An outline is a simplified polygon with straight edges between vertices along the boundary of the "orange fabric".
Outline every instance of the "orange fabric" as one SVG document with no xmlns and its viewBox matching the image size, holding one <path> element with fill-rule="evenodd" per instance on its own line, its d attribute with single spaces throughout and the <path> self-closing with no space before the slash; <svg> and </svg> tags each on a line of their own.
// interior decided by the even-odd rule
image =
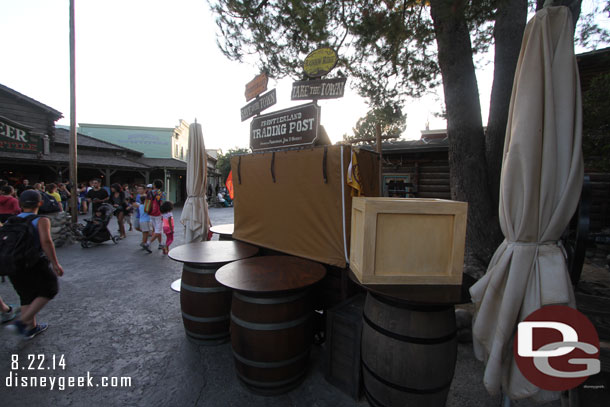
<svg viewBox="0 0 610 407">
<path fill-rule="evenodd" d="M 341 182 L 346 183 L 347 170 L 351 155 L 349 146 L 343 147 L 343 166 L 341 166 L 341 146 L 328 146 L 326 161 L 327 182 L 325 184 L 323 167 L 325 147 L 318 147 L 302 150 L 279 151 L 274 153 L 266 152 L 233 157 L 231 163 L 237 177 L 235 185 L 234 216 L 235 231 L 232 236 L 236 239 L 289 254 L 344 268 L 346 264 L 344 247 L 342 193 Z M 356 152 L 361 172 L 363 194 L 367 196 L 378 196 L 379 184 L 376 164 L 378 159 L 375 153 L 362 150 Z M 350 189 L 345 183 L 345 240 L 348 246 L 348 256 L 351 219 L 351 198 Z"/>
<path fill-rule="evenodd" d="M 225 184 L 230 196 L 231 200 L 234 200 L 234 189 L 232 177 L 232 170 L 230 171 Z"/>
</svg>

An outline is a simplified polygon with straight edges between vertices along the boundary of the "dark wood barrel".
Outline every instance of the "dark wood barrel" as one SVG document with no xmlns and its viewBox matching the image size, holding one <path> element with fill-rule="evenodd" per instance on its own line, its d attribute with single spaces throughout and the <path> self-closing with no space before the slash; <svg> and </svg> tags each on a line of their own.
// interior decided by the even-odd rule
<svg viewBox="0 0 610 407">
<path fill-rule="evenodd" d="M 272 295 L 268 296 L 234 291 L 231 318 L 232 345 L 237 375 L 251 389 L 262 394 L 278 394 L 294 388 L 303 379 L 307 369 L 309 354 L 313 336 L 312 315 L 313 310 L 308 291 L 291 292 L 284 295 Z"/>
<path fill-rule="evenodd" d="M 192 341 L 199 344 L 213 344 L 226 342 L 229 337 L 229 322 L 231 303 L 231 290 L 218 283 L 214 277 L 214 273 L 218 270 L 218 266 L 207 267 L 204 265 L 185 263 L 183 267 L 182 278 L 180 289 L 180 302 L 183 321 L 186 335 Z"/>
<path fill-rule="evenodd" d="M 233 289 L 233 298 L 231 308 L 231 340 L 235 362 L 237 376 L 252 392 L 269 395 L 284 393 L 297 386 L 305 376 L 307 370 L 309 353 L 313 338 L 313 309 L 308 287 L 322 279 L 325 273 L 324 267 L 317 263 L 290 256 L 265 256 L 242 260 L 225 265 L 216 273 L 216 279 L 221 283 Z"/>
<path fill-rule="evenodd" d="M 184 263 L 180 288 L 180 300 L 182 317 L 186 335 L 189 340 L 195 343 L 203 345 L 214 345 L 226 342 L 229 338 L 231 298 L 231 290 L 216 281 L 215 274 L 219 268 L 228 263 L 253 256 L 257 254 L 258 248 L 247 244 L 235 241 L 207 241 L 183 245 L 171 250 L 169 254 L 170 258 Z"/>
<path fill-rule="evenodd" d="M 454 306 L 413 305 L 368 292 L 363 315 L 362 352 L 363 379 L 366 397 L 373 407 L 403 407 L 407 406 L 422 407 L 441 407 L 445 405 L 450 386 L 453 378 L 457 354 L 457 342 Z"/>
</svg>

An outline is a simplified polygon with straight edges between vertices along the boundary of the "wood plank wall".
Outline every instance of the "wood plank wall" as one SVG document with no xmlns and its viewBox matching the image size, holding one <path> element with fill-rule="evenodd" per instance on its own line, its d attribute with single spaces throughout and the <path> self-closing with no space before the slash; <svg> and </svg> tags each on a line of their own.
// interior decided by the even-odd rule
<svg viewBox="0 0 610 407">
<path fill-rule="evenodd" d="M 51 139 L 53 139 L 55 126 L 54 121 L 50 114 L 42 109 L 21 100 L 12 95 L 0 92 L 0 115 L 17 122 L 30 127 L 35 132 L 41 134 L 48 134 Z"/>
<path fill-rule="evenodd" d="M 451 199 L 450 189 L 448 156 L 446 152 L 422 153 L 401 153 L 393 154 L 389 152 L 385 153 L 383 171 L 384 175 L 399 174 L 409 174 L 416 188 L 415 197 L 423 198 Z M 590 223 L 590 229 L 592 233 L 599 232 L 610 227 L 610 173 L 587 172 L 591 179 L 592 195 Z"/>
</svg>

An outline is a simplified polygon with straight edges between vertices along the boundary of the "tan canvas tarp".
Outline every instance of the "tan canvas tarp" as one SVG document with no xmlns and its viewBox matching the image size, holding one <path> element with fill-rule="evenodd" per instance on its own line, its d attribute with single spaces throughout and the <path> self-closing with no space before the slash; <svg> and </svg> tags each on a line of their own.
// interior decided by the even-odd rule
<svg viewBox="0 0 610 407">
<path fill-rule="evenodd" d="M 231 163 L 235 193 L 234 238 L 270 249 L 344 268 L 349 255 L 349 242 L 351 218 L 351 189 L 345 182 L 352 149 L 348 146 L 329 146 L 308 149 L 260 153 L 233 157 Z M 377 154 L 355 148 L 365 196 L 377 196 L 379 187 Z"/>
</svg>

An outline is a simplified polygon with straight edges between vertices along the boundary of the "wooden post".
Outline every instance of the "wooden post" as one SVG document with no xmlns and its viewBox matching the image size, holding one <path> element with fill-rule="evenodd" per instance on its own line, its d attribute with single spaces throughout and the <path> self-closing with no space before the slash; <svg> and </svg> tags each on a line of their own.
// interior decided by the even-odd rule
<svg viewBox="0 0 610 407">
<path fill-rule="evenodd" d="M 376 149 L 379 155 L 379 196 L 383 196 L 383 173 L 382 175 L 383 167 L 382 145 L 381 128 L 380 124 L 378 121 L 376 124 Z"/>
<path fill-rule="evenodd" d="M 77 200 L 78 196 L 77 189 L 77 131 L 76 127 L 75 84 L 75 21 L 74 4 L 75 0 L 70 0 L 69 13 L 70 35 L 69 39 L 70 49 L 70 128 L 69 151 L 69 166 L 70 180 L 72 187 L 70 200 L 71 212 L 71 219 L 72 223 L 76 223 L 78 219 L 78 209 Z"/>
</svg>

